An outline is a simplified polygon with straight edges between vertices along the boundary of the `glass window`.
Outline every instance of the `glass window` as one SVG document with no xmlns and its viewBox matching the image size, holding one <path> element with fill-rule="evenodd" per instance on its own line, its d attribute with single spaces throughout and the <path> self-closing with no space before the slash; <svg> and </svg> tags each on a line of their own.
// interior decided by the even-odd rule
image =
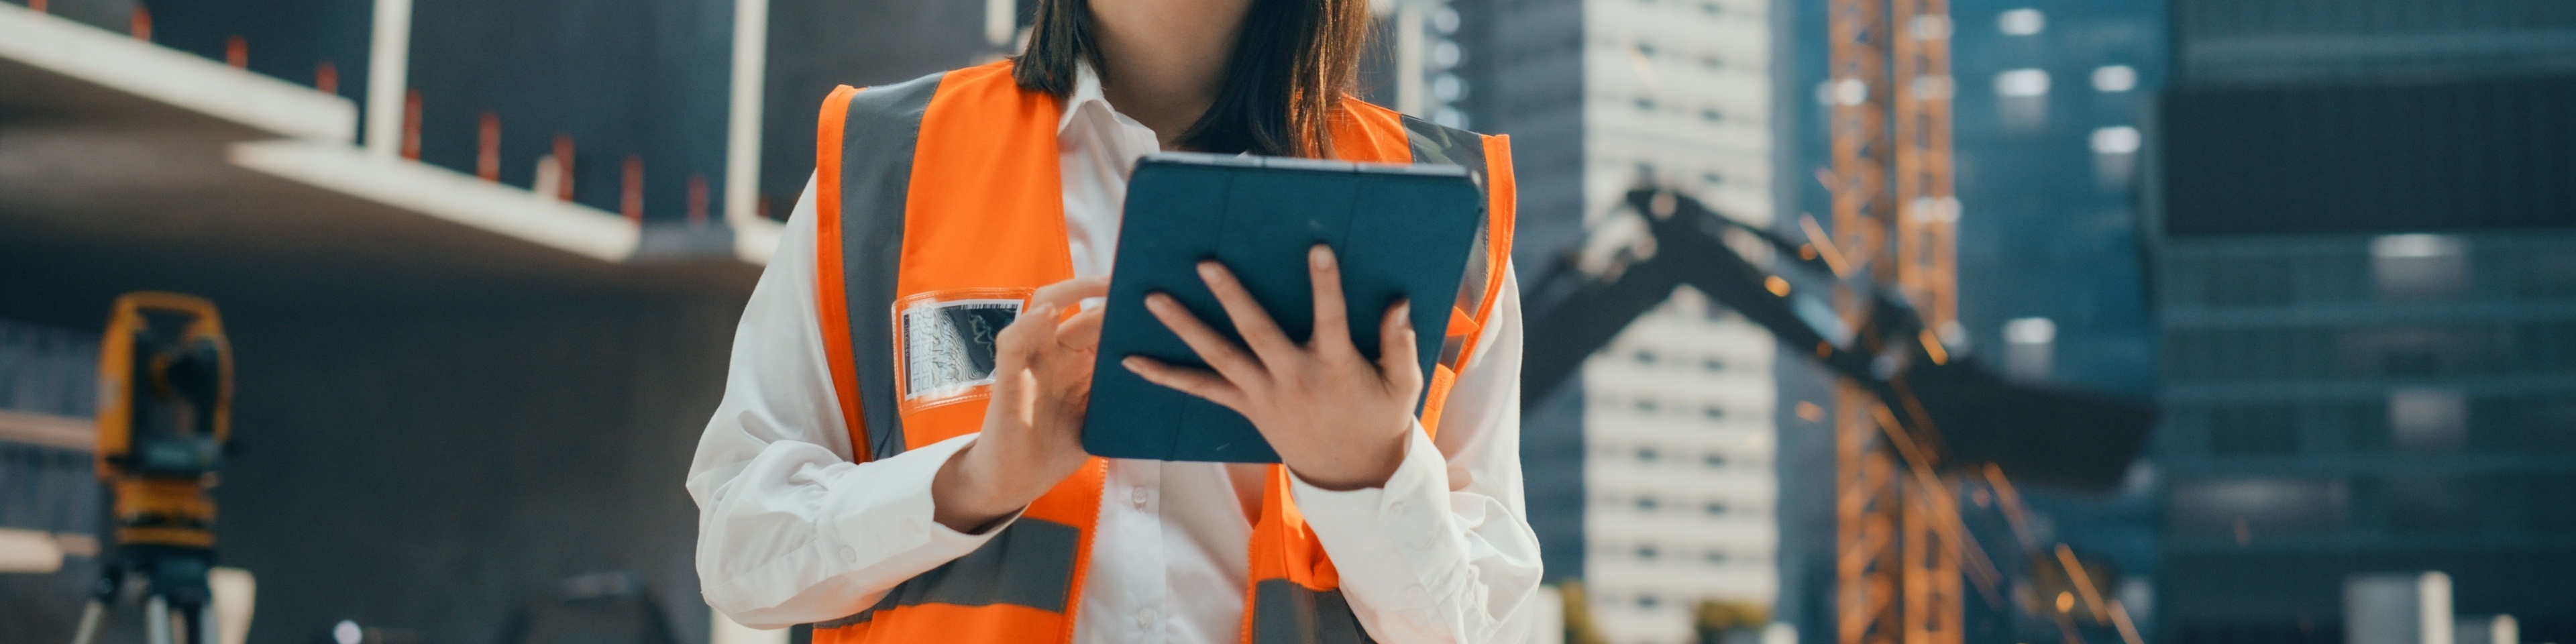
<svg viewBox="0 0 2576 644">
<path fill-rule="evenodd" d="M 2108 93 L 2125 92 L 2135 88 L 2138 81 L 2136 70 L 2132 67 L 2125 65 L 2109 65 L 2096 68 L 2092 75 L 2092 82 L 2097 91 Z"/>
<path fill-rule="evenodd" d="M 1997 94 L 2008 97 L 2036 97 L 2048 94 L 2051 86 L 2051 79 L 2046 71 L 2035 68 L 2009 70 L 1998 74 L 1995 79 L 1994 86 Z"/>
<path fill-rule="evenodd" d="M 2391 391 L 2387 400 L 2387 423 L 2391 431 L 2390 442 L 2400 450 L 2421 451 L 2438 451 L 2461 447 L 2466 441 L 2468 432 L 2469 406 L 2465 394 L 2456 390 L 2412 387 L 2403 387 Z"/>
<path fill-rule="evenodd" d="M 2466 294 L 2469 286 L 2469 264 L 2467 260 L 2467 242 L 2458 236 L 2429 234 L 2393 234 L 2378 236 L 2371 244 L 2373 279 L 2383 299 L 2398 301 L 2454 298 Z"/>
<path fill-rule="evenodd" d="M 2212 456 L 2235 457 L 2286 456 L 2298 451 L 2298 415 L 2294 407 L 2277 404 L 2248 403 L 2215 405 L 2208 410 L 2209 451 Z"/>
<path fill-rule="evenodd" d="M 2023 36 L 2036 35 L 2045 29 L 2045 17 L 2039 10 L 2030 8 L 2019 8 L 2003 12 L 1998 16 L 1998 30 L 2007 35 Z"/>
<path fill-rule="evenodd" d="M 2176 482 L 2168 497 L 2168 520 L 2176 530 L 2233 533 L 2241 540 L 2249 541 L 2266 531 L 2312 531 L 2331 530 L 2342 526 L 2349 500 L 2348 486 L 2341 478 L 2214 478 Z"/>
</svg>

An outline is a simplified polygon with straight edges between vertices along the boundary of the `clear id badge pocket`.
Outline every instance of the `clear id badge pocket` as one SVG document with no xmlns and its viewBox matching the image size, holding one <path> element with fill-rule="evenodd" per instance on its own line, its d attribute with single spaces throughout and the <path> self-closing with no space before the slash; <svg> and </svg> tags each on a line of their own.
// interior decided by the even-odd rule
<svg viewBox="0 0 2576 644">
<path fill-rule="evenodd" d="M 930 291 L 902 298 L 894 306 L 896 380 L 901 388 L 901 409 L 906 413 L 947 404 L 988 397 L 994 374 L 998 334 L 1017 318 L 1033 288 L 983 288 Z"/>
</svg>

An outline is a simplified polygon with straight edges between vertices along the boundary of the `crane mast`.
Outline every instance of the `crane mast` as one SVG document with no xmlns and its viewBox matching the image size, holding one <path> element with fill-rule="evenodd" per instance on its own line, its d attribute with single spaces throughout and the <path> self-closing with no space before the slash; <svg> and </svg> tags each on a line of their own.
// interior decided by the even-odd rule
<svg viewBox="0 0 2576 644">
<path fill-rule="evenodd" d="M 1997 377 L 1958 340 L 1954 236 L 1960 206 L 1954 196 L 1947 0 L 1829 0 L 1832 166 L 1817 173 L 1833 194 L 1830 228 L 1803 213 L 1797 222 L 1805 241 L 1728 217 L 1678 189 L 1647 183 L 1630 190 L 1603 222 L 1569 245 L 1523 292 L 1528 337 L 1550 339 L 1524 346 L 1523 406 L 1540 402 L 1630 322 L 1687 285 L 1766 330 L 1787 350 L 1804 357 L 1837 383 L 1832 421 L 1835 535 L 1834 635 L 1836 644 L 1963 644 L 1967 590 L 2003 606 L 2003 575 L 1962 521 L 1957 494 L 1967 477 L 2009 491 L 2004 473 L 2021 482 L 2097 493 L 2117 486 L 2156 418 L 2151 404 Z M 1829 276 L 1830 289 L 1794 286 L 1787 275 Z M 2019 526 L 2018 502 L 2008 502 L 2005 511 Z"/>
<path fill-rule="evenodd" d="M 1830 242 L 1846 261 L 1838 272 L 1864 273 L 1873 282 L 1892 283 L 1922 318 L 1919 342 L 1937 363 L 1945 354 L 1940 334 L 1957 327 L 1954 233 L 1958 207 L 1953 191 L 1949 59 L 1950 22 L 1946 0 L 1833 0 L 1829 6 L 1833 210 Z M 1945 476 L 1909 476 L 1905 451 L 1921 451 L 1880 397 L 1848 380 L 1837 386 L 1835 417 L 1836 490 L 1836 630 L 1839 644 L 1958 644 L 1964 640 L 1961 557 L 1969 551 Z M 1837 311 L 1854 328 L 1867 325 L 1871 302 L 1845 285 L 1836 296 Z"/>
</svg>

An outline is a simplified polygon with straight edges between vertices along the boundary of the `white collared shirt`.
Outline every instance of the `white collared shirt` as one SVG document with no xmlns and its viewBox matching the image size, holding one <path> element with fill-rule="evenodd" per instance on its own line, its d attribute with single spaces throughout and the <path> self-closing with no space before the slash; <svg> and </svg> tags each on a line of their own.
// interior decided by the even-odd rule
<svg viewBox="0 0 2576 644">
<path fill-rule="evenodd" d="M 815 294 L 813 185 L 810 181 L 740 320 L 725 393 L 699 444 L 686 486 L 702 510 L 696 563 L 706 601 L 739 623 L 768 628 L 839 619 L 873 604 L 895 585 L 976 549 L 1002 528 L 964 534 L 932 521 L 931 481 L 942 463 L 975 438 L 972 434 L 856 465 L 825 362 Z M 1538 544 L 1525 518 L 1518 453 L 1521 326 L 1517 289 L 1507 275 L 1478 350 L 1452 391 L 1437 441 L 1416 431 L 1400 467 L 1381 488 L 1336 492 L 1293 481 L 1293 496 L 1339 571 L 1342 590 L 1366 631 L 1380 642 L 1525 642 L 1540 574 Z M 1076 643 L 1238 642 L 1248 583 L 1248 523 L 1223 464 L 1111 459 L 1075 626 Z M 1110 107 L 1092 70 L 1084 67 L 1059 123 L 1059 157 L 1069 244 L 1076 277 L 1107 275 L 1112 262 L 1128 174 L 1137 159 L 1160 148 L 1154 132 Z"/>
</svg>

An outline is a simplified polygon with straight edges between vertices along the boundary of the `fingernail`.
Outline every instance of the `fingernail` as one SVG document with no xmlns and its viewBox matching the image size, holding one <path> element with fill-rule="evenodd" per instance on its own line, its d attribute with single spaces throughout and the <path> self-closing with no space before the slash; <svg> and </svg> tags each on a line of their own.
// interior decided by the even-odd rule
<svg viewBox="0 0 2576 644">
<path fill-rule="evenodd" d="M 1206 278 L 1214 278 L 1217 274 L 1218 266 L 1216 262 L 1210 261 L 1201 261 L 1196 267 L 1199 273 Z"/>
<path fill-rule="evenodd" d="M 1168 296 L 1159 292 L 1148 294 L 1144 301 L 1149 309 L 1160 309 L 1167 305 Z"/>
<path fill-rule="evenodd" d="M 1121 366 L 1131 371 L 1140 371 L 1143 360 L 1135 356 L 1130 356 L 1120 361 Z"/>
<path fill-rule="evenodd" d="M 1315 269 L 1321 270 L 1334 268 L 1335 260 L 1333 254 L 1327 246 L 1319 244 L 1310 250 L 1310 265 Z"/>
</svg>

